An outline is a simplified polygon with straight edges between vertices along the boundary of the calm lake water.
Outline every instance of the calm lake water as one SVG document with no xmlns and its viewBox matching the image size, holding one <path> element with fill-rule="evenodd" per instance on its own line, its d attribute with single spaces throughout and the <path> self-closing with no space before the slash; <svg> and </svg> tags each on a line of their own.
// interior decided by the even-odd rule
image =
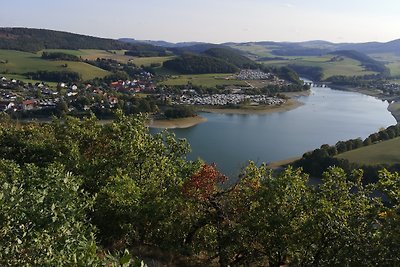
<svg viewBox="0 0 400 267">
<path fill-rule="evenodd" d="M 299 156 L 324 144 L 332 145 L 341 140 L 345 140 L 359 137 L 364 138 L 383 127 L 396 124 L 395 118 L 387 111 L 388 103 L 372 97 L 357 93 L 334 90 L 327 88 L 312 88 L 310 96 L 297 98 L 305 104 L 297 109 L 284 112 L 261 115 L 236 115 L 203 113 L 199 114 L 209 120 L 205 123 L 186 129 L 172 129 L 178 138 L 186 138 L 191 145 L 192 152 L 189 156 L 190 159 L 202 158 L 209 163 L 215 163 L 222 172 L 232 177 L 236 175 L 249 159 L 259 164 L 263 162 L 271 162 Z"/>
</svg>

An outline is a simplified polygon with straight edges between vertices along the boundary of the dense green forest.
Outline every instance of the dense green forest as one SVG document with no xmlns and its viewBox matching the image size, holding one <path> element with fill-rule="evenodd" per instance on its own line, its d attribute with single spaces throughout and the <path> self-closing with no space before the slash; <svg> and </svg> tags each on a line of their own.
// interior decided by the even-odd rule
<svg viewBox="0 0 400 267">
<path fill-rule="evenodd" d="M 125 55 L 131 56 L 144 57 L 150 57 L 167 56 L 167 52 L 165 48 L 159 47 L 154 46 L 149 44 L 135 44 L 130 50 L 125 52 Z"/>
<path fill-rule="evenodd" d="M 291 64 L 287 66 L 292 69 L 297 72 L 297 73 L 303 77 L 306 77 L 312 80 L 317 82 L 322 80 L 323 78 L 323 68 L 318 66 L 309 66 L 301 65 Z"/>
<path fill-rule="evenodd" d="M 81 80 L 81 76 L 78 72 L 68 71 L 38 71 L 36 72 L 30 72 L 24 74 L 31 79 L 48 81 L 55 82 L 77 82 Z"/>
<path fill-rule="evenodd" d="M 70 33 L 43 29 L 21 28 L 0 28 L 0 49 L 17 50 L 31 52 L 36 52 L 45 49 L 70 49 L 74 50 L 81 49 L 119 50 L 123 49 L 126 50 L 132 50 L 134 49 L 139 50 L 144 46 L 141 44 L 131 44 L 122 42 L 115 40 Z M 145 45 L 146 51 L 150 50 L 151 45 Z M 160 49 L 154 47 L 156 51 Z"/>
<path fill-rule="evenodd" d="M 299 169 L 288 168 L 276 176 L 264 165 L 258 166 L 251 162 L 242 170 L 241 174 L 227 185 L 228 178 L 219 172 L 215 166 L 199 161 L 189 161 L 185 158 L 190 149 L 186 141 L 177 139 L 167 132 L 151 135 L 145 124 L 145 116 L 127 117 L 118 112 L 116 120 L 108 124 L 100 124 L 94 117 L 84 120 L 67 117 L 45 124 L 23 124 L 11 122 L 3 115 L 0 125 L 0 244 L 0 266 L 102 266 L 140 266 L 129 260 L 135 256 L 170 266 L 246 266 L 253 264 L 260 266 L 395 266 L 400 264 L 400 215 L 400 175 L 381 171 L 377 183 L 364 186 L 362 171 L 355 171 L 349 175 L 339 168 L 327 168 L 319 185 L 310 185 L 308 176 Z M 384 200 L 372 191 L 384 193 Z"/>
<path fill-rule="evenodd" d="M 233 73 L 239 70 L 236 66 L 221 59 L 208 56 L 191 54 L 185 54 L 180 57 L 164 62 L 163 66 L 171 70 L 179 72 L 185 74 L 194 74 L 217 73 Z"/>
</svg>

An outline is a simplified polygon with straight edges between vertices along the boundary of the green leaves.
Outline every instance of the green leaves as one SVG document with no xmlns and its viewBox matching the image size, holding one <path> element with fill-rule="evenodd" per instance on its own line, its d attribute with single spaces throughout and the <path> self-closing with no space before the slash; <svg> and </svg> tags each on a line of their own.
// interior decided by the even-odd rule
<svg viewBox="0 0 400 267">
<path fill-rule="evenodd" d="M 87 223 L 86 212 L 93 202 L 87 195 L 74 189 L 80 180 L 66 173 L 63 166 L 58 164 L 53 164 L 46 168 L 40 168 L 30 164 L 21 167 L 10 161 L 0 160 L 0 185 L 2 189 L 3 199 L 0 209 L 1 218 L 0 223 L 0 245 L 3 249 L 0 253 L 0 265 L 12 266 L 35 265 L 45 266 L 86 264 L 90 262 L 94 262 L 99 260 L 96 254 L 96 250 L 89 250 L 95 243 L 94 237 L 90 234 L 93 230 L 92 226 Z"/>
</svg>

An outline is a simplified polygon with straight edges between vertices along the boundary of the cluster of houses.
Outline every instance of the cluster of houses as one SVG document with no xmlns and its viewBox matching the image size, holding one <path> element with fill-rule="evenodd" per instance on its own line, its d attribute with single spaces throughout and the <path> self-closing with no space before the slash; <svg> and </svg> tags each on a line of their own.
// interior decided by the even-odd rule
<svg viewBox="0 0 400 267">
<path fill-rule="evenodd" d="M 109 84 L 110 88 L 122 93 L 132 93 L 147 92 L 151 92 L 155 91 L 156 87 L 155 83 L 154 82 L 154 75 L 149 72 L 143 71 L 142 71 L 138 77 L 138 79 L 130 80 L 122 80 L 114 81 Z"/>
<path fill-rule="evenodd" d="M 386 82 L 388 83 L 384 83 L 383 86 L 384 91 L 394 92 L 395 93 L 400 94 L 400 83 L 394 82 Z"/>
<path fill-rule="evenodd" d="M 285 100 L 277 97 L 272 97 L 265 95 L 257 95 L 235 94 L 216 94 L 212 95 L 195 96 L 187 95 L 177 96 L 172 100 L 172 104 L 183 105 L 216 105 L 220 106 L 231 105 L 237 105 L 243 103 L 257 104 L 270 105 L 280 105 L 286 102 Z"/>
<path fill-rule="evenodd" d="M 151 92 L 155 91 L 156 87 L 154 83 L 152 81 L 134 80 L 130 81 L 130 80 L 125 81 L 121 80 L 117 81 L 115 81 L 111 83 L 110 82 L 110 87 L 115 90 L 122 93 L 132 93 L 147 92 Z"/>
<path fill-rule="evenodd" d="M 241 80 L 271 80 L 276 78 L 277 77 L 273 74 L 271 73 L 266 73 L 258 69 L 258 70 L 247 69 L 243 69 L 236 75 L 236 79 Z"/>
<path fill-rule="evenodd" d="M 0 77 L 0 111 L 22 111 L 35 110 L 49 108 L 55 108 L 58 102 L 63 101 L 67 103 L 73 103 L 81 96 L 89 97 L 91 100 L 100 99 L 98 103 L 92 103 L 89 105 L 85 105 L 83 109 L 87 110 L 94 106 L 104 108 L 112 108 L 116 106 L 119 101 L 114 92 L 120 92 L 133 94 L 139 92 L 150 92 L 154 91 L 156 87 L 152 80 L 152 74 L 146 72 L 137 80 L 115 81 L 104 87 L 98 87 L 87 84 L 82 85 L 61 83 L 56 84 L 59 90 L 51 89 L 43 82 L 38 82 L 34 84 L 25 84 L 15 79 L 9 79 L 6 77 Z"/>
</svg>

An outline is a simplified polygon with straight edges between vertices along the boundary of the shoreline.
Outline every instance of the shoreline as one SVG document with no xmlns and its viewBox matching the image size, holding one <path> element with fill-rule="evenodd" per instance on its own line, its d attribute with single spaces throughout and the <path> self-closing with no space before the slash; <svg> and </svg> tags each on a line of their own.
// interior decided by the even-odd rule
<svg viewBox="0 0 400 267">
<path fill-rule="evenodd" d="M 295 99 L 288 99 L 287 102 L 281 105 L 265 106 L 259 106 L 239 108 L 238 109 L 230 108 L 223 108 L 207 107 L 199 108 L 198 111 L 202 112 L 222 114 L 227 114 L 250 115 L 255 115 L 268 114 L 278 112 L 283 112 L 293 110 L 305 104 Z"/>
<path fill-rule="evenodd" d="M 390 111 L 391 113 L 396 120 L 399 125 L 400 121 L 400 102 L 392 102 L 394 103 L 390 103 L 387 109 L 388 109 L 389 113 Z"/>
<path fill-rule="evenodd" d="M 170 119 L 166 119 L 160 120 L 152 119 L 150 120 L 146 123 L 148 127 L 152 128 L 165 129 L 188 128 L 189 128 L 199 124 L 206 122 L 208 120 L 205 118 L 200 116 L 197 116 L 193 117 L 186 118 Z"/>
</svg>

